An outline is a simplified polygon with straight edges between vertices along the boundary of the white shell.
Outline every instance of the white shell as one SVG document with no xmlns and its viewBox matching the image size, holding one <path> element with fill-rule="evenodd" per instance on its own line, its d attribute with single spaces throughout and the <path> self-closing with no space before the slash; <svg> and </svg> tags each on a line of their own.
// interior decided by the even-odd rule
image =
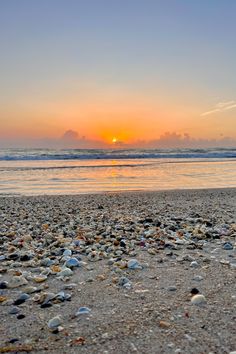
<svg viewBox="0 0 236 354">
<path fill-rule="evenodd" d="M 204 295 L 200 294 L 198 294 L 194 295 L 191 299 L 191 303 L 194 305 L 201 305 L 206 303 L 206 299 Z"/>
</svg>

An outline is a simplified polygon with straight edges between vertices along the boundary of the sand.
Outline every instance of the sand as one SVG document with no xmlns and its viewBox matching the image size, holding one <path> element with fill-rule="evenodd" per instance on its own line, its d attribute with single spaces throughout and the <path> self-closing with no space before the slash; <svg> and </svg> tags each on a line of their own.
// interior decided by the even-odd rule
<svg viewBox="0 0 236 354">
<path fill-rule="evenodd" d="M 0 282 L 8 282 L 7 288 L 0 290 L 0 297 L 4 298 L 0 305 L 0 352 L 61 353 L 209 353 L 229 353 L 236 350 L 236 288 L 235 284 L 236 266 L 235 238 L 236 232 L 236 189 L 211 189 L 141 193 L 140 192 L 69 196 L 0 197 L 0 255 L 6 255 L 0 261 Z M 63 251 L 70 248 L 81 263 L 80 267 L 72 268 L 72 276 L 60 278 L 54 268 L 54 273 L 49 270 L 56 266 L 63 268 Z M 56 293 L 62 291 L 71 294 L 71 301 L 53 301 L 51 307 L 41 308 L 38 299 L 44 293 Z M 18 306 L 18 314 L 8 314 L 15 305 L 11 304 L 30 286 L 35 286 L 39 292 L 30 294 L 30 298 Z M 54 334 L 48 327 L 48 321 L 57 315 L 61 316 L 62 324 Z M 204 295 L 206 302 L 200 305 L 191 304 L 192 288 Z M 14 276 L 24 276 L 29 284 L 13 288 L 9 287 Z M 141 269 L 128 269 L 127 262 L 131 259 L 136 259 Z M 82 305 L 92 310 L 87 314 L 74 316 Z M 48 279 L 41 283 L 36 283 L 34 278 L 45 273 Z M 53 259 L 54 265 L 41 265 L 45 258 Z M 32 255 L 29 261 L 19 258 L 26 254 Z M 130 282 L 127 287 L 122 285 L 123 276 Z M 226 242 L 234 249 L 224 249 Z M 81 244 L 73 244 L 74 240 L 82 240 Z M 107 245 L 111 248 L 102 249 L 98 247 Z M 18 320 L 19 313 L 26 317 Z M 126 247 L 121 247 L 121 241 L 126 243 Z M 58 243 L 53 246 L 53 242 L 59 239 Z"/>
</svg>

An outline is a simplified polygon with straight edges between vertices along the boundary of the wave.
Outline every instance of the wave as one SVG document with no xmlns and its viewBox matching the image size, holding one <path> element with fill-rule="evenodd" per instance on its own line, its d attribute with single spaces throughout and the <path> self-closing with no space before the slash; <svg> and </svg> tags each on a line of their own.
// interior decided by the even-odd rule
<svg viewBox="0 0 236 354">
<path fill-rule="evenodd" d="M 18 171 L 37 170 L 54 170 L 81 169 L 90 169 L 115 168 L 131 167 L 144 166 L 148 166 L 152 165 L 151 163 L 147 163 L 145 164 L 112 164 L 92 165 L 76 165 L 56 166 L 38 166 L 34 167 L 30 166 L 10 167 L 2 167 L 1 166 L 0 171 L 12 171 L 10 170 Z"/>
<path fill-rule="evenodd" d="M 113 160 L 136 159 L 165 159 L 169 158 L 178 159 L 195 159 L 199 158 L 212 159 L 219 159 L 236 158 L 236 148 L 219 148 L 217 149 L 140 149 L 118 150 L 99 150 L 73 149 L 65 150 L 35 149 L 31 150 L 23 149 L 4 149 L 0 150 L 0 161 L 35 161 L 66 160 Z"/>
</svg>

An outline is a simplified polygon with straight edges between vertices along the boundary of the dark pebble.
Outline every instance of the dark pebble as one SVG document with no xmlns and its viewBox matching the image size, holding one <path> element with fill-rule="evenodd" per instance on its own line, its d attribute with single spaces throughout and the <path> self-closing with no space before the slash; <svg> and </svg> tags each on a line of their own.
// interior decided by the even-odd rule
<svg viewBox="0 0 236 354">
<path fill-rule="evenodd" d="M 124 248 L 126 248 L 126 244 L 124 240 L 121 240 L 120 242 L 120 246 Z"/>
<path fill-rule="evenodd" d="M 153 221 L 153 219 L 148 217 L 146 218 L 145 219 L 145 223 L 152 223 Z"/>
<path fill-rule="evenodd" d="M 15 260 L 19 258 L 19 255 L 17 254 L 10 254 L 8 257 L 8 259 L 13 260 Z"/>
<path fill-rule="evenodd" d="M 27 300 L 23 299 L 20 299 L 20 298 L 16 300 L 15 300 L 13 304 L 17 306 L 22 304 Z"/>
<path fill-rule="evenodd" d="M 166 256 L 171 256 L 169 257 L 173 256 L 173 252 L 171 251 L 172 252 L 168 252 L 167 251 Z"/>
<path fill-rule="evenodd" d="M 53 334 L 58 334 L 59 332 L 58 328 L 52 331 Z"/>
<path fill-rule="evenodd" d="M 22 293 L 14 302 L 13 304 L 15 305 L 19 305 L 23 303 L 28 299 L 31 297 L 27 294 L 26 293 Z"/>
<path fill-rule="evenodd" d="M 11 339 L 7 342 L 11 344 L 12 344 L 19 341 L 19 339 L 15 338 Z"/>
<path fill-rule="evenodd" d="M 7 287 L 7 285 L 8 283 L 4 281 L 2 282 L 0 282 L 0 289 L 6 289 Z"/>
<path fill-rule="evenodd" d="M 17 317 L 17 319 L 21 319 L 25 318 L 25 315 L 21 314 L 20 313 Z"/>
<path fill-rule="evenodd" d="M 29 261 L 30 259 L 31 258 L 27 255 L 24 255 L 20 257 L 20 261 Z"/>
<path fill-rule="evenodd" d="M 199 292 L 200 291 L 196 288 L 192 288 L 191 290 L 191 294 L 194 295 L 198 294 Z"/>
<path fill-rule="evenodd" d="M 207 227 L 212 227 L 213 226 L 212 222 L 211 222 L 207 220 L 206 219 L 205 224 Z"/>
<path fill-rule="evenodd" d="M 52 303 L 48 302 L 46 303 L 44 303 L 40 305 L 40 308 L 48 308 L 52 306 Z"/>
<path fill-rule="evenodd" d="M 161 226 L 161 222 L 159 220 L 155 220 L 153 223 L 154 226 L 159 227 Z"/>
</svg>

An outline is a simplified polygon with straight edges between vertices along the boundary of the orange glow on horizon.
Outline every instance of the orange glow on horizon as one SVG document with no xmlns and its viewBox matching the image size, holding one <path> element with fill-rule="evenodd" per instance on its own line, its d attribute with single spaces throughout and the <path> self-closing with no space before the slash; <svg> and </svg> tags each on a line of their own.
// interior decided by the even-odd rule
<svg viewBox="0 0 236 354">
<path fill-rule="evenodd" d="M 158 139 L 167 132 L 183 134 L 187 133 L 193 139 L 216 139 L 222 136 L 234 137 L 236 133 L 232 132 L 232 125 L 235 119 L 233 115 L 228 117 L 229 124 L 227 126 L 224 119 L 220 120 L 213 126 L 214 116 L 201 117 L 201 113 L 206 109 L 193 99 L 189 98 L 185 100 L 180 96 L 173 97 L 157 90 L 152 92 L 123 90 L 113 88 L 86 86 L 82 91 L 77 87 L 66 92 L 58 92 L 56 96 L 51 98 L 51 93 L 45 92 L 45 96 L 39 98 L 35 95 L 20 98 L 13 106 L 11 101 L 0 107 L 0 120 L 2 116 L 0 138 L 18 139 L 35 140 L 39 139 L 50 140 L 60 141 L 66 131 L 71 130 L 78 135 L 78 141 L 83 138 L 89 142 L 112 147 L 120 147 L 124 144 L 140 144 L 144 141 L 150 141 Z"/>
</svg>

